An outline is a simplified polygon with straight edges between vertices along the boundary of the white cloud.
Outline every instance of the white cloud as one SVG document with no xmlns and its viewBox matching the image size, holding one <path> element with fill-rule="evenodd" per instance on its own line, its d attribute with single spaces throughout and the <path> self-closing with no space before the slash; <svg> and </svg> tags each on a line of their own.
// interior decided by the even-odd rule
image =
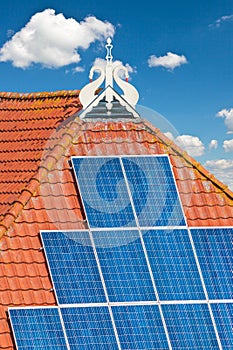
<svg viewBox="0 0 233 350">
<path fill-rule="evenodd" d="M 226 153 L 227 152 L 233 152 L 233 139 L 229 140 L 225 140 L 223 143 L 223 147 Z"/>
<path fill-rule="evenodd" d="M 205 150 L 205 148 L 202 142 L 197 136 L 187 135 L 181 135 L 177 137 L 174 140 L 177 145 L 186 151 L 189 155 L 194 157 L 203 155 Z"/>
<path fill-rule="evenodd" d="M 228 130 L 227 134 L 228 133 L 229 134 L 233 133 L 233 108 L 229 108 L 231 109 L 223 109 L 218 112 L 217 115 L 219 117 L 225 118 L 224 122 Z"/>
<path fill-rule="evenodd" d="M 164 135 L 174 142 L 181 148 L 186 151 L 189 155 L 194 157 L 196 156 L 200 156 L 204 154 L 205 148 L 202 142 L 197 136 L 187 135 L 180 135 L 176 137 L 175 138 L 171 132 L 165 132 Z"/>
<path fill-rule="evenodd" d="M 73 74 L 74 73 L 78 73 L 83 72 L 86 70 L 82 67 L 78 66 L 72 69 Z"/>
<path fill-rule="evenodd" d="M 207 169 L 213 173 L 216 177 L 217 178 L 225 184 L 232 190 L 233 190 L 233 160 L 221 159 L 217 160 L 209 160 L 204 164 Z"/>
<path fill-rule="evenodd" d="M 210 29 L 212 27 L 217 27 L 217 28 L 221 26 L 224 22 L 229 21 L 227 22 L 232 21 L 233 21 L 233 14 L 229 15 L 226 15 L 219 18 L 213 23 L 209 25 Z"/>
<path fill-rule="evenodd" d="M 164 56 L 162 56 L 158 57 L 154 55 L 151 55 L 148 60 L 148 63 L 149 67 L 156 67 L 161 66 L 170 70 L 172 70 L 175 68 L 187 63 L 187 60 L 185 56 L 183 55 L 179 55 L 169 52 Z"/>
<path fill-rule="evenodd" d="M 172 133 L 168 131 L 169 132 L 166 132 L 163 134 L 171 140 L 174 141 L 175 139 Z"/>
<path fill-rule="evenodd" d="M 209 167 L 210 168 L 217 168 L 223 170 L 229 169 L 233 169 L 233 160 L 224 159 L 221 159 L 217 160 L 210 160 L 206 161 L 205 165 Z"/>
<path fill-rule="evenodd" d="M 218 141 L 213 139 L 214 140 L 211 140 L 209 144 L 209 148 L 210 150 L 213 149 L 217 149 L 218 147 Z"/>
<path fill-rule="evenodd" d="M 26 68 L 35 62 L 49 68 L 56 68 L 80 62 L 81 58 L 78 50 L 81 49 L 87 50 L 91 43 L 97 40 L 101 41 L 109 36 L 113 36 L 115 32 L 114 26 L 111 23 L 102 21 L 93 16 L 86 17 L 83 21 L 79 22 L 72 18 L 66 19 L 62 13 L 56 15 L 54 9 L 47 9 L 42 12 L 36 13 L 25 26 L 19 32 L 15 33 L 11 39 L 4 44 L 0 51 L 0 62 L 12 61 L 14 66 L 22 68 Z"/>
</svg>

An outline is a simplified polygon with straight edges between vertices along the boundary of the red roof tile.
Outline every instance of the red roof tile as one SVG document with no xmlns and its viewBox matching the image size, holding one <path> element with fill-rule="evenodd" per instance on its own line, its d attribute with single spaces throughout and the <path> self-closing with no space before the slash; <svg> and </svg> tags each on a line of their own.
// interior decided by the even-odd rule
<svg viewBox="0 0 233 350">
<path fill-rule="evenodd" d="M 1 197 L 0 215 L 4 215 L 15 200 L 17 200 L 21 191 L 26 187 L 33 174 L 37 171 L 48 140 L 58 125 L 78 111 L 80 107 L 78 96 L 79 91 L 71 91 L 67 92 L 45 93 L 26 94 L 8 93 L 0 93 L 0 164 L 0 199 Z"/>
<path fill-rule="evenodd" d="M 81 229 L 86 227 L 84 214 L 69 160 L 74 155 L 148 154 L 168 154 L 170 158 L 182 202 L 189 226 L 233 226 L 233 193 L 198 163 L 166 137 L 156 128 L 146 121 L 136 122 L 84 122 L 74 117 L 80 108 L 77 91 L 63 91 L 55 93 L 40 93 L 28 94 L 0 93 L 0 238 L 0 349 L 10 349 L 14 347 L 7 314 L 8 306 L 47 305 L 56 304 L 43 250 L 39 236 L 40 230 L 68 229 Z"/>
</svg>

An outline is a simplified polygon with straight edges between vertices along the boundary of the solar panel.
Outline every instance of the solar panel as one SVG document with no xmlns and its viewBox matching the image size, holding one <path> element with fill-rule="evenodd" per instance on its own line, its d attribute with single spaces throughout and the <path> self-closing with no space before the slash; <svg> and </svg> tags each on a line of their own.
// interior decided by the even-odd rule
<svg viewBox="0 0 233 350">
<path fill-rule="evenodd" d="M 156 300 L 152 282 L 141 242 L 138 231 L 124 230 L 126 231 L 100 231 L 92 232 L 100 264 L 107 290 L 109 299 L 110 302 L 141 301 Z M 135 239 L 129 242 L 129 237 Z M 101 246 L 101 242 L 104 242 L 104 247 Z M 112 242 L 112 235 L 114 239 Z"/>
<path fill-rule="evenodd" d="M 233 303 L 217 303 L 211 305 L 213 313 L 217 327 L 222 345 L 223 349 L 229 350 L 233 350 Z"/>
<path fill-rule="evenodd" d="M 42 231 L 41 234 L 50 270 L 56 293 L 59 304 L 106 302 L 104 291 L 99 273 L 97 264 L 91 244 L 88 231 L 83 231 L 61 232 L 57 231 L 53 232 L 46 231 Z"/>
<path fill-rule="evenodd" d="M 156 230 L 142 231 L 147 252 L 160 300 L 190 300 L 205 299 L 205 296 L 197 266 L 195 260 L 187 229 L 168 229 L 166 230 Z"/>
<path fill-rule="evenodd" d="M 219 347 L 210 314 L 208 308 L 207 304 L 178 304 L 176 305 L 163 305 L 162 307 L 166 324 L 167 324 L 168 331 L 172 347 L 172 349 L 176 350 L 184 350 L 182 349 L 193 350 L 200 349 L 202 350 L 219 349 Z"/>
<path fill-rule="evenodd" d="M 57 308 L 46 307 L 48 308 L 33 308 L 9 309 L 9 313 L 11 322 L 13 326 L 16 343 L 18 350 L 26 350 L 38 349 L 36 350 L 53 349 L 66 350 L 67 347 L 63 330 L 58 310 Z"/>
<path fill-rule="evenodd" d="M 182 226 L 186 225 L 174 179 L 170 165 L 168 156 L 153 157 L 155 156 L 143 156 L 141 157 L 125 157 L 122 159 L 127 179 L 129 183 L 134 205 L 140 226 Z"/>
<path fill-rule="evenodd" d="M 233 299 L 233 276 L 232 272 L 233 260 L 232 248 L 233 228 L 197 228 L 195 229 L 191 229 L 191 232 L 204 279 L 208 294 L 210 299 Z"/>
<path fill-rule="evenodd" d="M 233 348 L 232 323 L 232 246 L 233 228 L 187 228 L 168 156 L 123 156 L 121 157 L 73 157 L 72 161 L 87 218 L 88 230 L 72 231 L 42 231 L 41 236 L 59 308 L 19 309 L 10 309 L 10 318 L 19 349 L 119 349 L 149 349 L 206 350 L 212 349 L 229 350 Z"/>
<path fill-rule="evenodd" d="M 108 309 L 108 307 L 81 307 L 77 308 L 73 307 L 65 308 L 61 308 L 61 311 L 70 347 L 71 350 L 82 349 L 105 350 L 103 349 L 113 350 L 118 349 L 117 342 L 112 323 Z"/>
<path fill-rule="evenodd" d="M 120 341 L 121 349 L 158 349 L 162 350 L 169 349 L 168 343 L 164 329 L 159 312 L 158 306 L 154 305 L 131 305 L 129 306 L 116 306 L 112 307 L 113 313 L 114 318 Z"/>
<path fill-rule="evenodd" d="M 79 158 L 73 157 L 72 161 L 83 202 L 85 208 L 88 221 L 91 228 L 100 227 L 109 227 L 136 226 L 133 212 L 126 186 L 123 173 L 120 162 L 118 158 L 99 157 L 95 158 Z"/>
<path fill-rule="evenodd" d="M 151 156 L 144 156 L 132 157 L 116 157 L 112 158 L 106 157 L 73 157 L 72 161 L 89 224 L 91 228 L 100 227 L 135 227 L 136 223 L 134 218 L 133 205 L 140 227 L 157 226 L 184 226 L 186 225 L 168 156 L 162 156 L 157 157 Z M 132 197 L 133 203 L 129 202 Z"/>
</svg>

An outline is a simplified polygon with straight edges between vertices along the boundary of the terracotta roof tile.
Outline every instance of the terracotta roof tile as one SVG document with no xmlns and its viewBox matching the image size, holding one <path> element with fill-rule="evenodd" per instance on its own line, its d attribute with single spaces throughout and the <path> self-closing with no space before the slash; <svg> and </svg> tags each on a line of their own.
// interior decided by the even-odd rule
<svg viewBox="0 0 233 350">
<path fill-rule="evenodd" d="M 10 178 L 18 181 L 9 184 L 4 190 L 0 187 L 0 198 L 4 200 L 1 201 L 0 214 L 4 215 L 16 199 L 31 177 L 33 173 L 37 171 L 40 162 L 48 140 L 56 127 L 64 120 L 76 113 L 80 108 L 80 103 L 78 97 L 79 91 L 75 91 L 48 93 L 19 94 L 15 93 L 0 93 L 0 153 L 0 181 L 2 188 L 6 187 L 4 182 L 1 182 L 2 178 L 7 180 Z"/>
<path fill-rule="evenodd" d="M 3 349 L 7 349 L 12 350 L 16 348 L 11 344 L 13 344 L 12 341 L 12 336 L 9 330 L 8 333 L 6 333 L 0 334 L 0 340 L 1 348 Z"/>
<path fill-rule="evenodd" d="M 169 155 L 189 226 L 233 226 L 233 194 L 229 189 L 216 179 L 197 162 L 184 152 L 156 128 L 146 121 L 136 122 L 83 122 L 74 117 L 80 108 L 77 91 L 63 91 L 52 93 L 38 93 L 30 94 L 0 93 L 0 224 L 0 323 L 0 349 L 13 349 L 13 341 L 6 312 L 8 306 L 45 305 L 55 304 L 55 299 L 44 254 L 39 236 L 40 230 L 72 229 L 86 229 L 86 223 L 81 201 L 70 165 L 69 160 L 72 155 L 161 154 L 165 153 Z"/>
</svg>

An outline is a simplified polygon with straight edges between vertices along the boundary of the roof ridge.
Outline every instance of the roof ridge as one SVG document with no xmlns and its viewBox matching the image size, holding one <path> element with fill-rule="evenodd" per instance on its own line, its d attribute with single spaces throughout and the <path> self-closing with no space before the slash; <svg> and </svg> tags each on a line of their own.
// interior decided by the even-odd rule
<svg viewBox="0 0 233 350">
<path fill-rule="evenodd" d="M 80 90 L 57 90 L 59 91 L 54 91 L 48 92 L 44 91 L 44 92 L 21 93 L 15 92 L 0 92 L 0 100 L 1 98 L 8 99 L 34 99 L 49 98 L 58 97 L 77 96 L 75 95 L 79 96 L 79 94 Z"/>
<path fill-rule="evenodd" d="M 142 122 L 145 126 L 147 128 L 153 133 L 167 146 L 168 146 L 186 161 L 194 167 L 201 174 L 209 180 L 216 186 L 220 188 L 229 198 L 233 200 L 233 191 L 229 189 L 229 187 L 219 180 L 209 171 L 200 163 L 190 156 L 187 152 L 183 150 L 164 134 L 160 129 L 155 127 L 151 128 L 151 123 L 143 119 Z"/>
</svg>

